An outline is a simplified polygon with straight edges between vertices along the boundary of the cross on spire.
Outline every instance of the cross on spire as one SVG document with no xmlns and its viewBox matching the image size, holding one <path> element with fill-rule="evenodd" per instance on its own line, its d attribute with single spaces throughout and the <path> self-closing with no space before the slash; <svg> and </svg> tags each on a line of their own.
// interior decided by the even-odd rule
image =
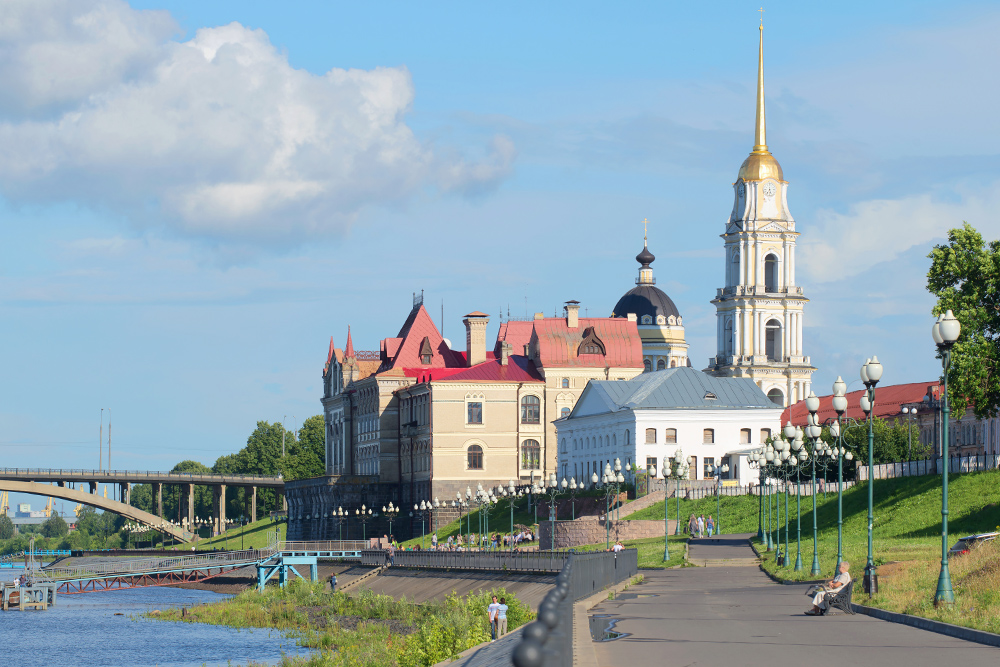
<svg viewBox="0 0 1000 667">
<path fill-rule="evenodd" d="M 644 246 L 646 246 L 648 241 L 648 219 L 644 218 L 643 222 L 644 228 Z"/>
<path fill-rule="evenodd" d="M 763 14 L 765 10 L 762 6 L 759 10 L 760 14 L 760 24 L 762 28 L 763 22 Z"/>
</svg>

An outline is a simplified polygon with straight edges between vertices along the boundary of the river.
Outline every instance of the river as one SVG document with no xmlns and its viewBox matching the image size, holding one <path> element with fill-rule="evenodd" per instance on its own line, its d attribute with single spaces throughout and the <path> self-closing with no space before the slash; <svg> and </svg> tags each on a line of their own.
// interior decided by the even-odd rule
<svg viewBox="0 0 1000 667">
<path fill-rule="evenodd" d="M 265 629 L 241 630 L 195 623 L 169 622 L 139 618 L 140 614 L 155 609 L 215 602 L 229 597 L 215 592 L 164 587 L 150 587 L 126 590 L 58 596 L 57 604 L 45 611 L 16 611 L 0 612 L 0 664 L 24 667 L 48 667 L 52 665 L 86 665 L 90 667 L 122 667 L 143 666 L 180 667 L 244 665 L 252 659 L 255 663 L 272 664 L 280 662 L 282 654 L 305 655 L 309 652 L 277 631 Z M 19 569 L 5 569 L 0 572 L 0 580 L 10 581 L 24 571 Z"/>
</svg>

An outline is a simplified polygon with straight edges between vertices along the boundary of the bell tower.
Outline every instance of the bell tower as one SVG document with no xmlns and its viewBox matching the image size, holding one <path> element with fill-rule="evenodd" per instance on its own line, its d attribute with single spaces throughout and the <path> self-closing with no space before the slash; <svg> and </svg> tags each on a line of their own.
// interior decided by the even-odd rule
<svg viewBox="0 0 1000 667">
<path fill-rule="evenodd" d="M 752 378 L 775 404 L 786 406 L 805 398 L 810 391 L 812 367 L 803 347 L 803 310 L 808 300 L 796 282 L 795 250 L 798 233 L 787 203 L 787 186 L 781 167 L 769 150 L 766 141 L 763 63 L 763 28 L 761 24 L 757 84 L 755 142 L 752 151 L 741 166 L 734 187 L 734 206 L 723 237 L 725 252 L 724 287 L 720 288 L 712 302 L 717 308 L 717 351 L 705 372 L 715 376 Z"/>
</svg>

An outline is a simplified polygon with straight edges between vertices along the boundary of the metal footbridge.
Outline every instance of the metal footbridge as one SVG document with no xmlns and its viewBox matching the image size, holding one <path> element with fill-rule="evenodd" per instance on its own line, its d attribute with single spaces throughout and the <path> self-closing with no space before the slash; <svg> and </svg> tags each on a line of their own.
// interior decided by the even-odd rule
<svg viewBox="0 0 1000 667">
<path fill-rule="evenodd" d="M 176 557 L 127 558 L 77 565 L 48 567 L 37 572 L 38 579 L 55 585 L 58 593 L 73 594 L 154 586 L 166 586 L 204 581 L 246 567 L 256 567 L 258 587 L 262 589 L 269 579 L 278 576 L 279 585 L 284 586 L 293 575 L 303 577 L 294 566 L 309 566 L 309 579 L 318 580 L 317 565 L 319 559 L 360 561 L 366 543 L 362 541 L 335 541 L 331 542 L 274 542 L 265 549 L 252 549 L 236 551 L 195 553 Z"/>
</svg>

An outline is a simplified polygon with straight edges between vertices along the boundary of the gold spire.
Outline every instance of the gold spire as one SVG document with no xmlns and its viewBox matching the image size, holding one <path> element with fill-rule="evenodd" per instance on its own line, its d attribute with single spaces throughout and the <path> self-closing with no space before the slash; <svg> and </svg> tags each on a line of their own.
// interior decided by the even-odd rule
<svg viewBox="0 0 1000 667">
<path fill-rule="evenodd" d="M 644 218 L 643 222 L 644 228 L 644 247 L 648 247 L 648 219 Z"/>
<path fill-rule="evenodd" d="M 760 30 L 759 57 L 758 64 L 757 98 L 756 111 L 756 126 L 754 152 L 767 152 L 766 135 L 763 64 L 763 26 L 761 21 Z"/>
<path fill-rule="evenodd" d="M 766 130 L 763 67 L 763 26 L 761 21 L 759 46 L 755 136 L 755 144 L 751 153 L 741 166 L 738 177 L 744 181 L 759 181 L 770 178 L 783 182 L 783 174 L 780 166 L 769 150 L 766 143 Z"/>
</svg>

